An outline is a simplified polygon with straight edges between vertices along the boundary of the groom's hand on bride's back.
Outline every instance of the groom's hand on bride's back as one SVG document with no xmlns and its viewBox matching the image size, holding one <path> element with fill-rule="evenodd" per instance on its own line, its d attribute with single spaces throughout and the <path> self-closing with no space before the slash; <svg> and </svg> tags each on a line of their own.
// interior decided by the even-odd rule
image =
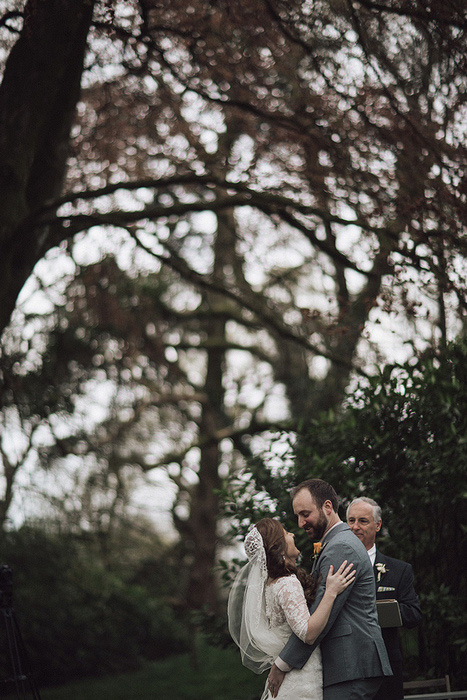
<svg viewBox="0 0 467 700">
<path fill-rule="evenodd" d="M 278 693 L 283 681 L 286 674 L 282 671 L 274 664 L 273 665 L 268 676 L 268 688 L 270 693 L 272 697 L 276 697 Z"/>
</svg>

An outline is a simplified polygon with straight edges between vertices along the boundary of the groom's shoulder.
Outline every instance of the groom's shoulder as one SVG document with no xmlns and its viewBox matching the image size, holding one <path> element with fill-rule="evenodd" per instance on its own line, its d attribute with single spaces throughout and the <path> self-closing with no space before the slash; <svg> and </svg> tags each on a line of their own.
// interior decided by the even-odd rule
<svg viewBox="0 0 467 700">
<path fill-rule="evenodd" d="M 360 540 L 350 529 L 344 522 L 341 525 L 337 526 L 332 538 L 330 539 L 329 544 L 335 546 L 335 547 L 344 546 L 351 549 L 362 556 L 367 556 L 366 550 L 363 544 Z"/>
<path fill-rule="evenodd" d="M 328 537 L 330 543 L 333 542 L 333 543 L 345 541 L 351 541 L 351 537 L 356 537 L 345 522 L 340 522 L 332 528 L 329 532 Z"/>
</svg>

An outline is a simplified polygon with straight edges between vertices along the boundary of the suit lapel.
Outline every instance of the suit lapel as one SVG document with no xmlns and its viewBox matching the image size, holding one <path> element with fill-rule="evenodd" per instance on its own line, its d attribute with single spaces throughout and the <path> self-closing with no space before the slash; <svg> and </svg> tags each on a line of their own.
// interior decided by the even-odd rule
<svg viewBox="0 0 467 700">
<path fill-rule="evenodd" d="M 386 556 L 382 554 L 377 550 L 376 555 L 374 566 L 374 571 L 376 587 L 378 593 L 378 588 L 383 586 L 384 577 L 389 570 L 388 564 L 388 560 Z M 391 591 L 395 589 L 391 587 L 389 590 Z"/>
<path fill-rule="evenodd" d="M 348 525 L 342 522 L 338 522 L 328 533 L 327 532 L 321 541 L 322 543 L 322 547 L 319 555 L 313 558 L 311 573 L 312 574 L 314 573 L 318 563 L 318 559 L 322 552 L 324 547 L 332 540 L 334 536 L 341 532 L 349 529 Z"/>
<path fill-rule="evenodd" d="M 376 550 L 376 554 L 375 561 L 373 567 L 376 585 L 378 586 L 378 584 L 384 574 L 385 573 L 380 573 L 377 565 L 384 565 L 385 562 L 383 560 L 384 558 L 380 553 L 378 549 Z M 379 579 L 378 581 L 378 577 L 379 575 Z"/>
<path fill-rule="evenodd" d="M 376 582 L 378 571 L 377 566 L 375 566 L 379 563 L 382 563 L 381 558 L 381 556 L 378 550 L 379 549 L 376 549 L 376 553 L 375 560 L 373 566 L 373 570 L 375 579 L 375 583 Z"/>
</svg>

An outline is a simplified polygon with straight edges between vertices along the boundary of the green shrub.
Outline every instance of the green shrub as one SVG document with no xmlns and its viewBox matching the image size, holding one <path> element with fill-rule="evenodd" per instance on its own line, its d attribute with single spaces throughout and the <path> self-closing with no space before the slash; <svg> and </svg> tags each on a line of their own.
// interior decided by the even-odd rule
<svg viewBox="0 0 467 700">
<path fill-rule="evenodd" d="M 281 437 L 283 443 L 290 442 L 289 468 L 281 467 L 273 450 L 252 462 L 249 477 L 239 481 L 237 489 L 225 494 L 228 513 L 236 516 L 240 531 L 267 512 L 279 518 L 290 528 L 297 530 L 296 521 L 292 513 L 289 492 L 291 487 L 308 478 L 321 478 L 333 484 L 344 505 L 359 494 L 377 499 L 383 510 L 383 532 L 377 543 L 387 555 L 411 562 L 422 607 L 423 621 L 406 644 L 406 669 L 419 676 L 439 676 L 449 673 L 457 687 L 465 687 L 467 680 L 465 665 L 467 614 L 467 588 L 464 570 L 467 557 L 467 488 L 467 342 L 462 340 L 449 346 L 443 354 L 401 366 L 386 367 L 380 376 L 356 389 L 343 410 L 321 415 L 301 427 L 301 433 Z M 307 562 L 311 553 L 309 540 L 303 533 L 297 535 L 296 541 Z M 340 515 L 345 520 L 345 507 Z"/>
<path fill-rule="evenodd" d="M 128 583 L 116 574 L 106 571 L 91 553 L 72 537 L 46 533 L 37 528 L 23 527 L 20 531 L 7 533 L 0 544 L 0 561 L 7 563 L 13 569 L 13 602 L 16 615 L 32 667 L 40 684 L 61 682 L 80 677 L 86 677 L 137 668 L 143 661 L 181 652 L 187 648 L 185 630 L 168 604 L 134 583 Z M 0 650 L 7 656 L 5 638 Z"/>
</svg>

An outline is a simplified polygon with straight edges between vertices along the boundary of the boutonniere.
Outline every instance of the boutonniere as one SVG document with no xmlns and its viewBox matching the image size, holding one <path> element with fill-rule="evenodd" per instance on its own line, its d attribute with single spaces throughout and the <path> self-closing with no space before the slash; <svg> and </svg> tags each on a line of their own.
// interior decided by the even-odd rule
<svg viewBox="0 0 467 700">
<path fill-rule="evenodd" d="M 323 544 L 322 542 L 315 542 L 317 543 L 313 543 L 314 554 L 313 555 L 313 560 L 315 563 L 327 543 Z"/>
<path fill-rule="evenodd" d="M 375 566 L 378 572 L 377 577 L 377 582 L 379 582 L 383 574 L 387 572 L 388 570 L 385 564 L 381 562 L 377 562 Z"/>
</svg>

